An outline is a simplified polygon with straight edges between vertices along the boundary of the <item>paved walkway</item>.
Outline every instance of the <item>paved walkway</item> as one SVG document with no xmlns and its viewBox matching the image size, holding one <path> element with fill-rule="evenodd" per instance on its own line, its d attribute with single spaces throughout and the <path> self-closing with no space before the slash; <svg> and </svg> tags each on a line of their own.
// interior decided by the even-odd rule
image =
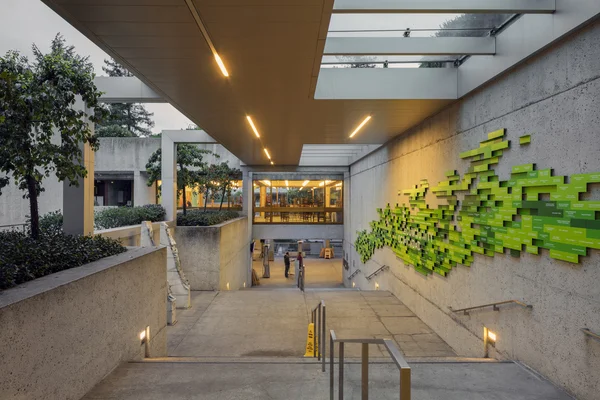
<svg viewBox="0 0 600 400">
<path fill-rule="evenodd" d="M 396 341 L 401 351 L 408 357 L 451 357 L 456 355 L 448 345 L 394 296 L 385 291 L 317 290 L 302 293 L 296 289 L 266 290 L 253 289 L 241 291 L 221 292 L 193 292 L 193 306 L 191 310 L 178 311 L 178 324 L 168 328 L 169 355 L 181 357 L 259 357 L 263 356 L 282 357 L 300 357 L 304 354 L 307 329 L 310 317 L 310 311 L 322 298 L 327 308 L 327 329 L 334 329 L 338 337 L 353 338 L 388 338 Z M 346 353 L 350 357 L 360 357 L 360 345 L 348 345 Z M 381 347 L 372 346 L 371 357 L 383 357 L 385 350 Z"/>
<path fill-rule="evenodd" d="M 304 262 L 306 270 L 305 288 L 342 288 L 342 258 L 334 259 L 305 258 Z M 253 267 L 260 281 L 258 288 L 265 288 L 269 289 L 278 288 L 296 288 L 296 278 L 293 274 L 294 270 L 293 262 L 289 270 L 293 273 L 287 279 L 285 278 L 283 258 L 277 257 L 275 260 L 270 262 L 270 278 L 262 278 L 263 272 L 262 260 L 253 262 Z"/>
<path fill-rule="evenodd" d="M 319 365 L 314 363 L 271 362 L 258 362 L 244 363 L 237 361 L 145 362 L 124 364 L 85 396 L 84 400 L 235 400 L 293 400 L 300 399 L 329 400 L 329 374 L 320 372 Z M 417 400 L 570 400 L 569 396 L 521 366 L 513 363 L 412 363 L 412 399 Z M 394 364 L 370 364 L 369 385 L 370 398 L 378 400 L 398 399 L 398 370 Z M 345 365 L 344 399 L 361 399 L 360 376 L 360 364 Z M 338 372 L 335 367 L 336 385 Z"/>
</svg>

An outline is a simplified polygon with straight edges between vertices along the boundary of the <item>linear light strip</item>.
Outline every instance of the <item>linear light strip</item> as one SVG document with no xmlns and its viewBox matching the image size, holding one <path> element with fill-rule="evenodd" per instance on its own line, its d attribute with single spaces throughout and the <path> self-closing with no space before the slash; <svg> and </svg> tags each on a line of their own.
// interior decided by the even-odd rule
<svg viewBox="0 0 600 400">
<path fill-rule="evenodd" d="M 349 137 L 351 138 L 358 133 L 363 126 L 371 119 L 371 116 L 370 115 L 366 117 L 362 122 L 352 133 Z"/>
<path fill-rule="evenodd" d="M 265 148 L 264 147 L 264 151 L 267 156 L 268 159 L 271 160 L 271 157 L 267 149 Z"/>
<path fill-rule="evenodd" d="M 258 131 L 256 127 L 253 122 L 252 118 L 250 116 L 246 116 L 247 120 L 249 123 L 257 138 L 260 138 L 260 136 Z"/>
<path fill-rule="evenodd" d="M 192 0 L 185 0 L 185 1 L 197 24 L 215 59 L 215 60 L 224 76 L 228 77 L 229 74 L 215 47 L 205 26 Z"/>
</svg>

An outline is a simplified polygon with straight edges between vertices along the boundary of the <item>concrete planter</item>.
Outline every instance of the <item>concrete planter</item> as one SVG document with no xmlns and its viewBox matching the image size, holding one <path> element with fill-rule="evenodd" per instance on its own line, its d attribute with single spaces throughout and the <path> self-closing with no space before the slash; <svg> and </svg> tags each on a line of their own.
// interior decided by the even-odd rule
<svg viewBox="0 0 600 400">
<path fill-rule="evenodd" d="M 236 290 L 250 285 L 251 281 L 250 246 L 248 231 L 248 217 L 242 217 L 217 225 L 205 227 L 197 227 L 177 226 L 174 232 L 182 267 L 189 282 L 192 290 Z"/>
<path fill-rule="evenodd" d="M 149 326 L 148 352 L 151 357 L 166 356 L 166 306 L 167 292 L 166 269 L 166 248 L 133 248 L 125 253 L 31 281 L 0 293 L 0 360 L 0 374 L 3 378 L 0 387 L 0 399 L 79 399 L 122 362 L 142 359 L 147 349 L 140 339 L 140 333 Z"/>
</svg>

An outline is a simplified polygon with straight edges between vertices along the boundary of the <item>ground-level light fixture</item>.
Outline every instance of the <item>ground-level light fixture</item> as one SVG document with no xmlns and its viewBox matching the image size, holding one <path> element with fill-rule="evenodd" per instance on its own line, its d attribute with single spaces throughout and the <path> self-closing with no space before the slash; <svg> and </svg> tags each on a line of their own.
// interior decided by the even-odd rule
<svg viewBox="0 0 600 400">
<path fill-rule="evenodd" d="M 357 134 L 362 128 L 372 117 L 370 115 L 368 116 L 367 116 L 355 130 L 351 133 L 349 137 L 351 138 Z"/>
<path fill-rule="evenodd" d="M 486 327 L 484 325 L 484 358 L 489 358 L 489 344 L 493 347 L 495 347 L 497 339 L 497 335 Z"/>
<path fill-rule="evenodd" d="M 246 116 L 246 118 L 248 122 L 251 127 L 251 128 L 255 134 L 257 138 L 260 138 L 260 135 L 251 117 L 250 116 Z"/>
</svg>

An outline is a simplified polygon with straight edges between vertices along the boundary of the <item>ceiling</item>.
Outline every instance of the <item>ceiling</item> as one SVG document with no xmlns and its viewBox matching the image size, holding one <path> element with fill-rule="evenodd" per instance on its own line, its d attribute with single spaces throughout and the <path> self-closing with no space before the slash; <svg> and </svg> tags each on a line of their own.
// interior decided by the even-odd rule
<svg viewBox="0 0 600 400">
<path fill-rule="evenodd" d="M 269 165 L 263 147 L 267 147 L 275 165 L 298 165 L 304 144 L 382 144 L 449 104 L 453 100 L 314 100 L 313 94 L 333 5 L 333 0 L 193 0 L 219 54 L 231 75 L 226 79 L 217 67 L 210 49 L 184 0 L 42 0 L 89 38 L 135 73 L 137 77 L 161 94 L 173 105 L 248 165 Z M 373 119 L 351 140 L 349 135 L 368 114 Z M 257 140 L 246 120 L 246 114 L 251 116 L 262 137 Z"/>
</svg>

